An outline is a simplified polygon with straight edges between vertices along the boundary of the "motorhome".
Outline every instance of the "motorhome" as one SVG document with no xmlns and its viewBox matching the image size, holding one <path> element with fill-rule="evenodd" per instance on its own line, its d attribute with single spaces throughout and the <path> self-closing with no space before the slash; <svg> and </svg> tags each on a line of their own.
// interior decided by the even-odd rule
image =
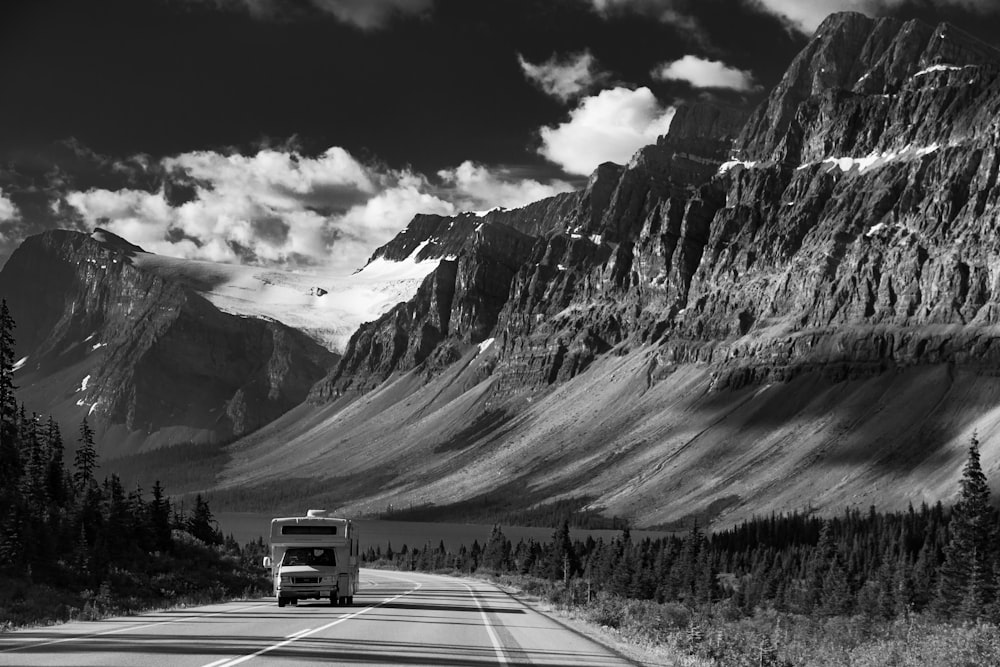
<svg viewBox="0 0 1000 667">
<path fill-rule="evenodd" d="M 359 565 L 357 532 L 351 520 L 329 516 L 325 510 L 309 510 L 304 517 L 273 518 L 271 522 L 270 539 L 270 556 L 264 557 L 263 566 L 271 570 L 274 594 L 279 608 L 289 604 L 295 605 L 301 599 L 329 599 L 330 605 L 351 605 L 358 586 Z"/>
</svg>

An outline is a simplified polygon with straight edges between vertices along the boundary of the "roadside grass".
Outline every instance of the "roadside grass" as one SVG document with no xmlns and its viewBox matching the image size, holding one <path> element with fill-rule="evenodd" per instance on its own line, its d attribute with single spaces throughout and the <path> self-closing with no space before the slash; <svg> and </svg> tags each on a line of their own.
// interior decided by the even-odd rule
<svg viewBox="0 0 1000 667">
<path fill-rule="evenodd" d="M 748 617 L 726 600 L 695 611 L 681 604 L 627 599 L 605 593 L 588 596 L 585 581 L 567 587 L 558 582 L 513 575 L 479 576 L 569 622 L 579 629 L 645 664 L 684 667 L 982 667 L 1000 664 L 1000 627 L 986 623 L 960 625 L 942 622 L 927 614 L 914 614 L 890 622 L 862 615 L 822 617 L 759 609 Z"/>
<path fill-rule="evenodd" d="M 116 592 L 113 587 L 106 583 L 94 590 L 71 591 L 33 582 L 0 577 L 0 632 L 29 627 L 45 626 L 74 621 L 97 621 L 108 618 L 236 600 L 261 598 L 266 594 L 249 586 L 240 594 L 233 595 L 230 591 L 216 587 L 197 592 L 168 597 L 152 594 Z"/>
</svg>

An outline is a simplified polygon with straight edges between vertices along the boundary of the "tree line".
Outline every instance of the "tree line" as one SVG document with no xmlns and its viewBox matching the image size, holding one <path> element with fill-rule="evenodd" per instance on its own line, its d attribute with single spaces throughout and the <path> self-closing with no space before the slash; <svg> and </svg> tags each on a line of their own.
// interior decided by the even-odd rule
<svg viewBox="0 0 1000 667">
<path fill-rule="evenodd" d="M 695 526 L 684 534 L 633 540 L 627 527 L 616 539 L 571 540 L 568 523 L 555 531 L 549 543 L 523 539 L 513 544 L 496 524 L 488 541 L 448 551 L 443 543 L 415 548 L 369 548 L 366 560 L 410 570 L 451 570 L 525 575 L 560 582 L 588 597 L 603 592 L 627 598 L 682 603 L 694 609 L 724 603 L 748 615 L 760 608 L 818 616 L 863 615 L 889 620 L 921 612 L 956 621 L 1000 621 L 1000 517 L 990 502 L 989 485 L 980 465 L 979 442 L 975 435 L 971 438 L 958 502 L 947 511 L 941 503 L 900 512 L 846 510 L 840 515 L 824 519 L 801 513 L 756 518 L 711 534 Z"/>
<path fill-rule="evenodd" d="M 82 421 L 70 456 L 56 420 L 32 413 L 17 403 L 14 379 L 14 323 L 5 301 L 0 304 L 0 517 L 0 576 L 11 597 L 0 596 L 0 621 L 33 621 L 18 609 L 27 605 L 34 589 L 42 587 L 78 594 L 100 590 L 109 612 L 127 599 L 126 607 L 137 608 L 189 596 L 201 599 L 230 597 L 266 587 L 259 566 L 263 543 L 241 548 L 232 538 L 223 540 L 207 501 L 199 494 L 187 513 L 172 503 L 158 480 L 147 494 L 140 486 L 126 490 L 116 474 L 98 479 L 100 464 L 92 428 L 86 416 Z"/>
</svg>

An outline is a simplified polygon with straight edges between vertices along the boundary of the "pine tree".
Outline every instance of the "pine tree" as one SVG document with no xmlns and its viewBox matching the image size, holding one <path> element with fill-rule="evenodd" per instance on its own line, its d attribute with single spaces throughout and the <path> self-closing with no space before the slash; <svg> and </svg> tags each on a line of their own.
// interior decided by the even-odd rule
<svg viewBox="0 0 1000 667">
<path fill-rule="evenodd" d="M 74 457 L 74 466 L 76 470 L 74 474 L 74 481 L 78 489 L 85 489 L 94 478 L 94 472 L 97 467 L 97 455 L 94 440 L 94 434 L 85 416 L 80 427 L 79 446 Z"/>
<path fill-rule="evenodd" d="M 15 326 L 5 300 L 0 303 L 0 489 L 9 493 L 16 487 L 20 474 L 21 463 L 18 448 L 17 438 L 18 434 L 18 411 L 13 380 L 15 357 L 13 330 Z"/>
<path fill-rule="evenodd" d="M 994 512 L 989 503 L 989 486 L 980 464 L 979 441 L 974 433 L 970 443 L 968 459 L 963 470 L 960 499 L 953 509 L 949 528 L 950 538 L 944 552 L 944 562 L 941 568 L 936 607 L 940 613 L 964 620 L 976 620 L 984 615 L 986 607 L 992 600 L 993 584 L 991 553 L 995 521 Z"/>
<path fill-rule="evenodd" d="M 171 531 L 171 508 L 169 500 L 165 498 L 160 481 L 155 480 L 152 490 L 152 498 L 149 503 L 147 514 L 148 516 L 154 550 L 165 551 L 169 550 L 172 544 Z"/>
<path fill-rule="evenodd" d="M 567 583 L 572 576 L 579 571 L 579 562 L 570 537 L 568 521 L 564 521 L 561 528 L 553 534 L 553 539 L 551 559 L 549 563 L 549 578 L 553 580 L 562 580 Z"/>
<path fill-rule="evenodd" d="M 508 564 L 510 557 L 510 544 L 503 532 L 499 524 L 494 524 L 491 535 L 483 550 L 482 559 L 483 567 L 496 572 L 503 572 L 507 570 Z"/>
<path fill-rule="evenodd" d="M 682 548 L 674 561 L 671 576 L 674 586 L 675 593 L 678 599 L 685 602 L 691 602 L 695 599 L 697 583 L 700 575 L 699 556 L 702 550 L 707 546 L 705 536 L 695 521 L 690 531 L 683 541 Z"/>
<path fill-rule="evenodd" d="M 47 465 L 47 454 L 44 443 L 39 432 L 38 414 L 33 414 L 31 418 L 22 417 L 19 440 L 19 456 L 22 463 L 21 478 L 21 497 L 30 504 L 35 512 L 39 512 L 46 507 L 48 499 L 46 479 Z"/>
<path fill-rule="evenodd" d="M 215 521 L 208 504 L 201 494 L 196 494 L 195 505 L 186 523 L 187 530 L 196 538 L 209 545 L 220 545 L 223 541 L 221 533 L 215 525 Z"/>
</svg>

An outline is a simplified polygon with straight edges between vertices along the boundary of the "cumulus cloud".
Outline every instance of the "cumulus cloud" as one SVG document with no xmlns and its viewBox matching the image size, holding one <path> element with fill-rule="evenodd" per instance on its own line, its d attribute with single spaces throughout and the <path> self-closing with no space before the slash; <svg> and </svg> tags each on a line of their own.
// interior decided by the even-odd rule
<svg viewBox="0 0 1000 667">
<path fill-rule="evenodd" d="M 499 206 L 507 208 L 517 208 L 532 202 L 564 192 L 572 191 L 574 187 L 565 181 L 557 180 L 545 184 L 533 179 L 518 179 L 505 169 L 491 169 L 483 165 L 466 161 L 455 168 L 438 171 L 438 176 L 443 182 L 446 188 L 453 192 L 452 198 L 461 210 L 483 210 Z"/>
<path fill-rule="evenodd" d="M 0 189 L 0 223 L 19 219 L 20 215 L 19 209 L 13 201 L 4 193 L 3 189 Z"/>
<path fill-rule="evenodd" d="M 168 201 L 164 187 L 156 192 L 133 189 L 93 189 L 69 193 L 64 200 L 91 226 L 103 226 L 152 252 L 213 261 L 270 264 L 327 264 L 333 256 L 348 260 L 351 248 L 368 252 L 390 238 L 418 211 L 450 213 L 454 206 L 416 188 L 424 180 L 406 171 L 378 170 L 362 164 L 342 148 L 334 147 L 315 157 L 265 148 L 254 155 L 226 155 L 211 151 L 190 152 L 164 159 L 163 165 L 173 179 L 194 184 L 191 198 L 175 206 Z"/>
<path fill-rule="evenodd" d="M 527 61 L 518 53 L 518 60 L 525 76 L 547 94 L 565 102 L 586 92 L 602 81 L 606 80 L 608 75 L 600 70 L 594 57 L 589 51 L 569 55 L 562 59 L 558 59 L 554 56 L 544 63 L 534 64 Z"/>
<path fill-rule="evenodd" d="M 385 176 L 392 178 L 392 174 L 380 175 L 362 164 L 341 147 L 332 147 L 315 158 L 304 157 L 299 152 L 264 149 L 251 156 L 237 154 L 225 155 L 212 151 L 189 152 L 162 161 L 167 169 L 195 180 L 209 182 L 215 194 L 227 197 L 237 197 L 245 193 L 254 193 L 254 197 L 262 203 L 277 210 L 299 207 L 304 201 L 315 206 L 344 210 L 375 193 L 379 186 L 377 181 Z"/>
<path fill-rule="evenodd" d="M 293 150 L 264 149 L 252 155 L 197 151 L 166 158 L 159 163 L 168 180 L 159 190 L 94 188 L 69 192 L 64 199 L 66 209 L 75 212 L 88 228 L 102 226 L 153 253 L 220 262 L 271 265 L 323 265 L 347 273 L 363 265 L 374 249 L 391 239 L 418 213 L 453 214 L 467 208 L 521 205 L 571 188 L 560 180 L 547 185 L 531 179 L 517 179 L 504 169 L 494 170 L 468 162 L 438 174 L 438 182 L 413 172 L 363 164 L 342 148 L 334 147 L 312 158 Z M 172 197 L 170 191 L 185 187 L 186 197 Z"/>
<path fill-rule="evenodd" d="M 653 77 L 660 80 L 684 81 L 697 88 L 729 89 L 742 92 L 747 92 L 755 89 L 756 85 L 751 72 L 731 67 L 720 61 L 705 59 L 692 55 L 687 55 L 678 60 L 661 64 L 654 69 L 652 73 Z"/>
<path fill-rule="evenodd" d="M 307 0 L 307 2 L 293 7 L 296 12 L 305 5 L 332 15 L 342 22 L 364 30 L 374 30 L 384 27 L 393 17 L 420 14 L 430 9 L 434 0 Z M 190 0 L 195 1 L 209 2 L 223 8 L 239 7 L 246 10 L 253 16 L 260 19 L 266 19 L 279 17 L 292 6 L 279 0 Z"/>
<path fill-rule="evenodd" d="M 455 205 L 423 190 L 426 184 L 422 178 L 410 177 L 381 192 L 364 203 L 353 207 L 335 222 L 334 242 L 329 247 L 325 263 L 332 266 L 352 269 L 360 268 L 367 260 L 374 249 L 393 238 L 418 213 L 453 215 L 458 211 Z"/>
<path fill-rule="evenodd" d="M 812 34 L 822 21 L 831 13 L 843 11 L 857 11 L 873 17 L 906 4 L 907 0 L 745 0 L 752 6 L 778 17 L 797 30 L 806 34 Z M 1000 7 L 995 0 L 936 0 L 936 4 L 947 5 L 982 12 L 996 12 Z"/>
<path fill-rule="evenodd" d="M 541 140 L 539 153 L 571 174 L 589 175 L 599 164 L 608 161 L 624 163 L 642 146 L 652 143 L 668 130 L 675 111 L 673 107 L 663 108 L 649 89 L 644 87 L 633 90 L 621 86 L 582 99 L 577 107 L 570 112 L 568 120 L 554 127 L 544 127 L 540 130 Z"/>
<path fill-rule="evenodd" d="M 664 23 L 676 27 L 681 34 L 690 40 L 707 48 L 711 46 L 707 34 L 699 21 L 693 14 L 690 9 L 693 0 L 585 0 L 598 13 L 603 16 L 609 16 L 628 11 L 638 13 L 655 18 Z"/>
</svg>

